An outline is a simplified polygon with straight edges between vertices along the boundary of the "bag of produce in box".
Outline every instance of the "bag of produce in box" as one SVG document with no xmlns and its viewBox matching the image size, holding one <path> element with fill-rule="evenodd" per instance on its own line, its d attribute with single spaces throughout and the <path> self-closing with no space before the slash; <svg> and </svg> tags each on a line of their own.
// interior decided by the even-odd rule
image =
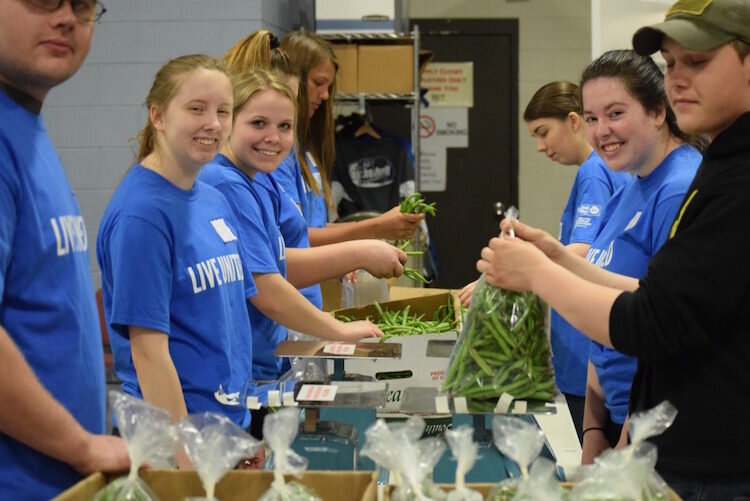
<svg viewBox="0 0 750 501">
<path fill-rule="evenodd" d="M 492 490 L 487 498 L 488 501 L 532 501 L 541 499 L 555 501 L 568 499 L 567 494 L 562 488 L 556 477 L 554 463 L 545 458 L 538 458 L 544 444 L 544 436 L 541 430 L 534 424 L 513 416 L 494 416 L 493 421 L 493 441 L 499 451 L 517 463 L 522 473 L 522 479 L 510 479 L 502 481 Z"/>
<path fill-rule="evenodd" d="M 366 441 L 361 454 L 374 460 L 378 465 L 391 471 L 394 476 L 393 483 L 398 485 L 389 498 L 393 501 L 432 500 L 446 500 L 446 494 L 432 482 L 432 474 L 435 466 L 445 450 L 445 443 L 439 438 L 428 438 L 419 440 L 426 425 L 422 418 L 414 416 L 409 418 L 406 422 L 387 425 L 383 420 L 379 420 L 366 431 Z"/>
<path fill-rule="evenodd" d="M 213 500 L 216 485 L 225 474 L 236 466 L 241 459 L 254 456 L 261 443 L 225 416 L 209 412 L 189 415 L 178 422 L 176 426 L 187 455 L 199 476 L 206 494 L 206 499 Z"/>
<path fill-rule="evenodd" d="M 261 497 L 259 501 L 317 501 L 321 499 L 299 482 L 286 482 L 284 478 L 285 474 L 299 475 L 307 468 L 308 460 L 300 456 L 291 449 L 291 445 L 297 435 L 300 421 L 300 414 L 297 408 L 287 407 L 266 416 L 263 425 L 263 433 L 264 439 L 272 451 L 272 460 L 274 475 L 274 479 L 270 488 Z"/>
<path fill-rule="evenodd" d="M 653 444 L 646 442 L 648 438 L 661 434 L 670 426 L 676 417 L 677 411 L 669 402 L 663 402 L 651 410 L 635 414 L 629 417 L 629 433 L 632 443 L 623 449 L 606 451 L 596 458 L 594 464 L 585 466 L 581 471 L 582 479 L 574 488 L 572 492 L 576 499 L 589 500 L 609 499 L 614 500 L 644 500 L 653 501 L 670 499 L 667 485 L 654 469 L 657 461 L 657 450 Z"/>
<path fill-rule="evenodd" d="M 138 470 L 142 465 L 157 466 L 168 465 L 175 451 L 176 443 L 175 431 L 170 423 L 172 417 L 168 411 L 154 407 L 146 401 L 115 391 L 110 391 L 109 395 L 120 434 L 126 443 L 131 463 L 129 475 L 116 480 L 97 493 L 94 501 L 144 501 L 157 500 L 158 498 L 146 484 L 138 476 Z"/>
<path fill-rule="evenodd" d="M 478 445 L 473 439 L 474 428 L 467 426 L 461 426 L 452 430 L 446 430 L 444 434 L 445 439 L 457 463 L 455 479 L 455 489 L 448 494 L 447 501 L 484 501 L 481 494 L 468 488 L 465 483 L 465 476 L 467 472 L 471 470 L 475 462 L 478 450 Z"/>
</svg>

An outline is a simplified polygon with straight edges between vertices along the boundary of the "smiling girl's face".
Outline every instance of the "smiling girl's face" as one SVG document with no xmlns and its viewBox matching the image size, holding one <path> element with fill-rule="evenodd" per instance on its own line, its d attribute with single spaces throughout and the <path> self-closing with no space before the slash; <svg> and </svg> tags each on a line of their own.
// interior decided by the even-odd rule
<svg viewBox="0 0 750 501">
<path fill-rule="evenodd" d="M 663 153 L 657 146 L 660 140 L 660 131 L 665 121 L 665 109 L 655 112 L 647 112 L 641 104 L 627 89 L 619 78 L 607 77 L 599 77 L 585 83 L 582 90 L 584 115 L 586 126 L 586 138 L 610 169 L 620 172 L 649 173 L 661 160 Z"/>
<path fill-rule="evenodd" d="M 197 69 L 183 76 L 178 89 L 163 111 L 155 107 L 151 110 L 153 127 L 160 133 L 159 148 L 163 154 L 175 161 L 181 170 L 186 171 L 197 170 L 212 159 L 219 151 L 231 131 L 233 98 L 231 82 L 227 75 L 219 71 L 206 69 Z"/>
<path fill-rule="evenodd" d="M 295 105 L 287 95 L 275 90 L 269 89 L 256 92 L 237 113 L 230 139 L 232 154 L 237 164 L 252 177 L 258 172 L 269 173 L 276 169 L 288 154 L 294 144 Z"/>
</svg>

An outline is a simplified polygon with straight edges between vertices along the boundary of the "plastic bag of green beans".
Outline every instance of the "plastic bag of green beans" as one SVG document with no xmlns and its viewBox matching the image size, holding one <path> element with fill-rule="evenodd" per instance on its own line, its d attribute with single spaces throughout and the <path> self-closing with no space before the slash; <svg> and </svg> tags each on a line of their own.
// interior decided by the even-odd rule
<svg viewBox="0 0 750 501">
<path fill-rule="evenodd" d="M 551 353 L 544 325 L 544 316 L 538 297 L 531 292 L 519 293 L 503 290 L 487 284 L 483 275 L 479 280 L 474 290 L 470 308 L 465 318 L 463 328 L 452 354 L 443 388 L 454 397 L 466 397 L 470 412 L 493 412 L 500 397 L 507 394 L 504 398 L 508 405 L 514 400 L 532 400 L 551 401 L 557 392 L 553 371 L 550 361 Z"/>
<path fill-rule="evenodd" d="M 138 475 L 139 468 L 146 464 L 158 467 L 169 466 L 177 443 L 177 438 L 174 428 L 171 424 L 171 416 L 168 411 L 153 406 L 148 402 L 111 389 L 109 396 L 119 431 L 127 446 L 131 464 L 129 475 L 113 481 L 95 495 L 94 501 L 152 501 L 160 499 Z"/>
</svg>

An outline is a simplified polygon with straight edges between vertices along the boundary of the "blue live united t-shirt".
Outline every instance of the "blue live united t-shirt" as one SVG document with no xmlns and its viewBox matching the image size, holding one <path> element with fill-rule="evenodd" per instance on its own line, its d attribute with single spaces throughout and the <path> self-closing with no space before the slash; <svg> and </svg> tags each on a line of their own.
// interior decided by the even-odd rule
<svg viewBox="0 0 750 501">
<path fill-rule="evenodd" d="M 188 413 L 211 411 L 224 414 L 243 428 L 249 424 L 249 412 L 243 406 L 231 407 L 216 401 L 215 394 L 220 388 L 227 393 L 243 392 L 245 384 L 252 378 L 252 335 L 245 302 L 256 293 L 255 285 L 240 256 L 237 225 L 230 207 L 223 195 L 208 185 L 197 180 L 191 190 L 183 190 L 152 170 L 136 164 L 127 174 L 116 190 L 103 216 L 97 240 L 97 256 L 102 274 L 102 294 L 116 371 L 126 393 L 142 397 L 131 353 L 128 326 L 142 327 L 166 333 L 169 339 L 169 352 L 180 380 Z"/>
<path fill-rule="evenodd" d="M 224 194 L 232 207 L 238 222 L 238 232 L 241 256 L 251 274 L 278 273 L 286 279 L 286 247 L 279 225 L 281 214 L 281 199 L 278 186 L 267 174 L 258 171 L 252 179 L 234 164 L 229 158 L 220 154 L 202 169 L 199 179 L 215 187 Z M 258 381 L 278 379 L 281 374 L 282 359 L 274 356 L 273 351 L 287 336 L 287 328 L 267 317 L 249 301 L 247 305 L 253 332 L 253 377 Z"/>
<path fill-rule="evenodd" d="M 282 195 L 282 201 L 280 227 L 286 246 L 296 249 L 306 249 L 310 247 L 310 242 L 307 231 L 308 221 L 305 214 L 310 214 L 311 197 L 305 186 L 305 182 L 302 178 L 302 172 L 296 152 L 293 147 L 282 163 L 270 174 L 279 187 Z M 323 295 L 318 284 L 300 289 L 300 292 L 319 310 L 323 308 Z M 300 223 L 305 227 L 304 234 L 301 230 Z M 291 207 L 287 202 L 292 201 Z M 283 199 L 284 194 L 288 200 Z M 295 213 L 292 209 L 297 209 Z"/>
<path fill-rule="evenodd" d="M 561 217 L 559 239 L 563 245 L 578 243 L 590 244 L 595 238 L 599 230 L 602 219 L 602 211 L 616 190 L 626 183 L 631 175 L 624 173 L 618 173 L 609 169 L 596 152 L 592 151 L 588 158 L 578 169 L 569 198 Z M 590 344 L 589 339 L 567 322 L 553 309 L 551 315 L 551 344 L 556 382 L 562 392 L 584 397 L 586 387 L 588 359 Z"/>
<path fill-rule="evenodd" d="M 681 203 L 702 159 L 701 154 L 692 146 L 684 145 L 673 150 L 646 178 L 633 177 L 612 199 L 605 209 L 604 218 L 605 222 L 587 254 L 587 260 L 599 267 L 618 274 L 636 278 L 642 278 L 646 273 L 650 259 L 664 243 Z M 610 413 L 610 417 L 615 423 L 622 424 L 627 414 L 630 389 L 637 365 L 637 360 L 592 341 L 590 352 L 590 359 L 596 370 L 599 381 L 605 396 L 605 404 Z"/>
<path fill-rule="evenodd" d="M 89 433 L 104 433 L 105 393 L 103 354 L 88 255 L 89 243 L 85 226 L 77 202 L 40 116 L 22 107 L 0 89 L 0 229 L 0 323 L 21 352 L 41 383 Z M 50 499 L 82 477 L 68 465 L 43 455 L 4 434 L 0 434 L 0 499 Z M 2 402 L 3 406 L 14 406 L 15 402 Z"/>
</svg>

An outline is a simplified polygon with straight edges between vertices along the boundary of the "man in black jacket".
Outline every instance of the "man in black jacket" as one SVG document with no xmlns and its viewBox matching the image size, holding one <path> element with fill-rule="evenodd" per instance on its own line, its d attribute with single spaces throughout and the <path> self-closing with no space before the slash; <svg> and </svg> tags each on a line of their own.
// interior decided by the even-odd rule
<svg viewBox="0 0 750 501">
<path fill-rule="evenodd" d="M 631 413 L 648 409 L 667 399 L 679 410 L 674 424 L 662 435 L 651 440 L 658 446 L 658 470 L 683 499 L 744 499 L 750 496 L 750 397 L 750 262 L 746 253 L 750 243 L 747 221 L 750 205 L 750 3 L 746 0 L 680 0 L 670 8 L 663 23 L 639 30 L 633 38 L 634 49 L 644 56 L 660 50 L 666 61 L 665 88 L 681 129 L 692 134 L 705 134 L 712 141 L 671 229 L 669 239 L 651 260 L 647 274 L 633 287 L 583 280 L 554 263 L 555 247 L 540 231 L 514 222 L 516 238 L 492 239 L 477 266 L 491 284 L 515 290 L 533 290 L 575 326 L 596 341 L 638 358 L 638 369 L 631 392 Z"/>
</svg>

